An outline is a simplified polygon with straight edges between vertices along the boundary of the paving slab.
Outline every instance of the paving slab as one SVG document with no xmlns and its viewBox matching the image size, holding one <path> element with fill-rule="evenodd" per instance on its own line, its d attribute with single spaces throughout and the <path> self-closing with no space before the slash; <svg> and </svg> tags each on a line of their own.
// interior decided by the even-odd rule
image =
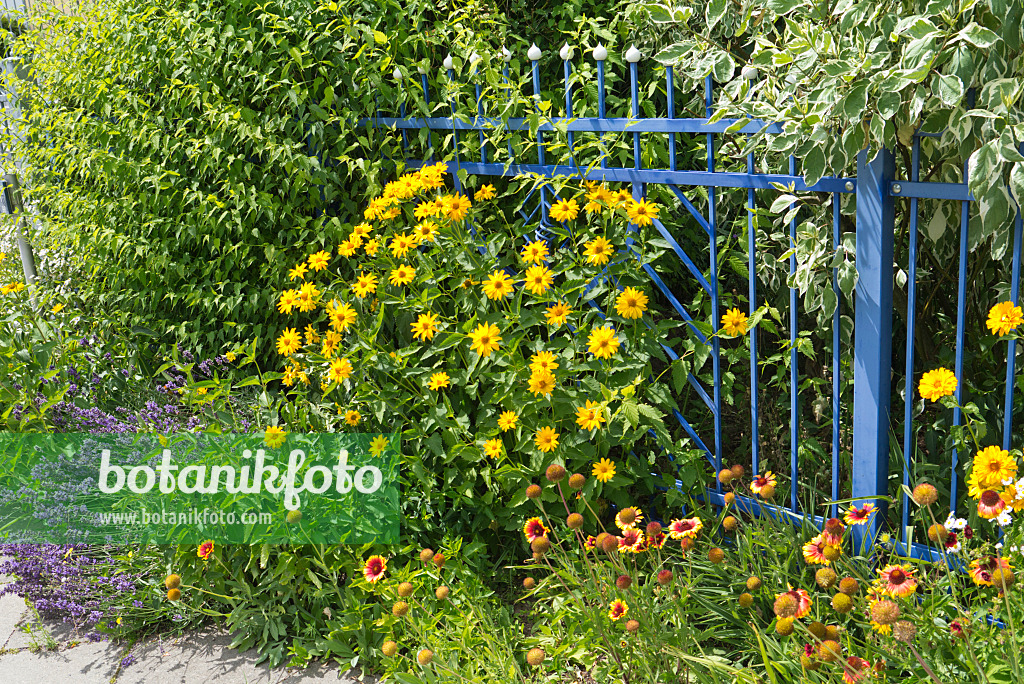
<svg viewBox="0 0 1024 684">
<path fill-rule="evenodd" d="M 0 656 L 0 670 L 4 684 L 61 684 L 65 683 L 84 684 L 110 684 L 120 662 L 119 655 L 123 649 L 108 642 L 86 643 L 56 651 L 42 651 L 34 652 L 26 648 L 15 652 L 6 652 Z"/>
</svg>

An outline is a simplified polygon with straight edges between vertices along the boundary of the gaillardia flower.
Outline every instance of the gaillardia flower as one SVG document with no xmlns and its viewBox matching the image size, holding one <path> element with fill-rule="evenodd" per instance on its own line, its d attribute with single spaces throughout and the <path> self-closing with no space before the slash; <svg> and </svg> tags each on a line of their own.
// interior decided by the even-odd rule
<svg viewBox="0 0 1024 684">
<path fill-rule="evenodd" d="M 375 583 L 382 579 L 387 568 L 387 562 L 382 556 L 374 555 L 367 559 L 363 572 L 365 579 L 371 583 Z"/>
</svg>

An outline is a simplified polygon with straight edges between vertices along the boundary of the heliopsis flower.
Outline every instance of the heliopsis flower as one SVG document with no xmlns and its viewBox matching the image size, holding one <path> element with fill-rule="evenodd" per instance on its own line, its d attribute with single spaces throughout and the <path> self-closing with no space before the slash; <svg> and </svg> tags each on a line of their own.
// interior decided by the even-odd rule
<svg viewBox="0 0 1024 684">
<path fill-rule="evenodd" d="M 622 530 L 622 536 L 618 538 L 618 549 L 620 553 L 630 552 L 633 553 L 639 553 L 644 550 L 645 544 L 644 533 L 636 528 L 627 528 Z"/>
<path fill-rule="evenodd" d="M 795 619 L 801 619 L 810 613 L 812 606 L 812 601 L 808 593 L 805 589 L 795 589 L 790 588 L 787 592 L 776 594 L 776 599 L 782 596 L 787 595 L 791 597 L 795 601 L 797 606 L 796 611 L 792 617 Z"/>
<path fill-rule="evenodd" d="M 365 253 L 370 256 L 375 256 L 380 247 L 380 240 L 376 238 L 367 241 L 364 247 Z"/>
<path fill-rule="evenodd" d="M 487 357 L 494 351 L 498 350 L 501 340 L 499 328 L 493 324 L 481 323 L 469 336 L 472 341 L 471 349 L 477 352 L 480 356 Z"/>
<path fill-rule="evenodd" d="M 392 237 L 389 247 L 393 255 L 397 257 L 403 257 L 412 249 L 416 247 L 419 240 L 415 235 L 409 234 L 398 234 Z"/>
<path fill-rule="evenodd" d="M 288 276 L 290 280 L 299 279 L 304 279 L 305 274 L 308 270 L 305 262 L 298 264 L 292 269 L 288 272 Z"/>
<path fill-rule="evenodd" d="M 290 356 L 296 352 L 301 347 L 301 339 L 300 335 L 295 328 L 286 328 L 279 337 L 277 341 L 277 350 L 279 354 L 286 356 Z"/>
<path fill-rule="evenodd" d="M 914 570 L 906 566 L 900 565 L 887 565 L 884 569 L 878 570 L 879 578 L 877 585 L 880 593 L 893 597 L 904 597 L 913 594 L 917 587 L 917 581 L 914 575 Z"/>
<path fill-rule="evenodd" d="M 372 456 L 378 456 L 389 446 L 389 440 L 382 435 L 379 435 L 371 441 L 369 449 Z"/>
<path fill-rule="evenodd" d="M 312 324 L 306 325 L 305 332 L 306 345 L 313 345 L 318 344 L 320 340 L 318 332 Z"/>
<path fill-rule="evenodd" d="M 625 318 L 633 319 L 640 318 L 647 309 L 648 297 L 644 292 L 628 286 L 623 292 L 619 294 L 616 300 L 616 309 L 617 313 Z"/>
<path fill-rule="evenodd" d="M 608 263 L 610 257 L 613 253 L 613 246 L 609 241 L 602 237 L 598 237 L 593 240 L 586 243 L 584 253 L 588 262 L 594 265 L 603 265 Z"/>
<path fill-rule="evenodd" d="M 618 528 L 623 531 L 638 528 L 640 523 L 644 517 L 640 508 L 631 506 L 624 508 L 617 513 L 615 519 L 615 523 Z"/>
<path fill-rule="evenodd" d="M 419 315 L 416 321 L 411 325 L 414 339 L 420 339 L 426 341 L 430 341 L 438 329 L 436 325 L 438 320 L 437 316 L 429 312 Z"/>
<path fill-rule="evenodd" d="M 538 240 L 527 243 L 524 247 L 520 255 L 524 262 L 539 265 L 543 263 L 548 258 L 548 252 L 547 243 L 541 240 Z"/>
<path fill-rule="evenodd" d="M 309 256 L 307 262 L 310 269 L 317 272 L 324 270 L 327 266 L 330 260 L 330 254 L 327 252 L 322 250 Z"/>
<path fill-rule="evenodd" d="M 337 332 L 343 332 L 349 328 L 356 320 L 357 314 L 354 308 L 346 302 L 342 303 L 334 299 L 328 309 L 328 313 L 331 325 Z"/>
<path fill-rule="evenodd" d="M 313 282 L 307 282 L 302 285 L 298 292 L 297 301 L 296 305 L 300 312 L 304 312 L 313 311 L 316 307 L 316 301 L 321 293 Z"/>
<path fill-rule="evenodd" d="M 380 214 L 379 218 L 383 221 L 390 220 L 395 218 L 399 216 L 401 212 L 399 207 L 391 207 Z"/>
<path fill-rule="evenodd" d="M 422 201 L 414 208 L 414 217 L 419 220 L 438 216 L 442 210 L 442 206 L 438 203 L 434 201 Z"/>
<path fill-rule="evenodd" d="M 579 207 L 575 199 L 570 199 L 560 201 L 551 206 L 550 212 L 550 216 L 556 220 L 562 222 L 568 221 L 576 218 L 579 212 Z"/>
<path fill-rule="evenodd" d="M 358 411 L 354 410 L 349 410 L 345 412 L 345 421 L 348 425 L 353 426 L 357 426 L 361 420 L 361 415 Z"/>
<path fill-rule="evenodd" d="M 371 583 L 375 583 L 382 579 L 387 568 L 387 561 L 381 556 L 375 555 L 368 558 L 364 566 L 363 574 L 365 579 Z"/>
<path fill-rule="evenodd" d="M 613 461 L 606 458 L 603 458 L 594 464 L 592 470 L 592 474 L 594 478 L 603 483 L 606 483 L 612 479 L 616 473 L 616 467 Z"/>
<path fill-rule="evenodd" d="M 1011 483 L 999 494 L 1009 508 L 1016 512 L 1024 510 L 1024 493 L 1018 486 L 1019 483 Z"/>
<path fill-rule="evenodd" d="M 532 517 L 526 521 L 523 528 L 523 532 L 526 537 L 527 542 L 531 542 L 538 538 L 547 536 L 549 530 L 544 524 L 540 517 Z"/>
<path fill-rule="evenodd" d="M 820 533 L 803 546 L 803 557 L 807 563 L 816 564 L 829 565 L 830 561 L 825 556 L 823 552 L 826 545 L 827 544 Z"/>
<path fill-rule="evenodd" d="M 593 430 L 600 429 L 605 420 L 604 407 L 599 403 L 586 400 L 586 407 L 581 407 L 577 409 L 577 417 L 576 422 L 583 430 Z"/>
<path fill-rule="evenodd" d="M 768 471 L 762 475 L 758 475 L 753 478 L 750 487 L 751 491 L 756 494 L 761 493 L 765 488 L 770 487 L 774 489 L 777 485 L 777 477 L 770 471 Z"/>
<path fill-rule="evenodd" d="M 531 374 L 529 382 L 529 390 L 535 395 L 550 395 L 556 384 L 556 379 L 552 373 L 544 371 L 536 371 Z"/>
<path fill-rule="evenodd" d="M 611 620 L 616 621 L 623 617 L 628 611 L 628 605 L 622 600 L 617 599 L 611 602 L 608 615 Z"/>
<path fill-rule="evenodd" d="M 338 247 L 338 254 L 345 257 L 352 257 L 358 248 L 358 246 L 352 237 L 340 243 Z"/>
<path fill-rule="evenodd" d="M 297 305 L 298 299 L 298 290 L 290 289 L 283 292 L 282 293 L 277 306 L 280 313 L 285 314 L 290 314 L 293 308 Z"/>
<path fill-rule="evenodd" d="M 428 387 L 430 390 L 437 391 L 450 385 L 450 376 L 445 372 L 438 372 L 431 375 Z"/>
<path fill-rule="evenodd" d="M 433 240 L 438 230 L 437 224 L 431 221 L 424 221 L 416 226 L 414 229 L 414 234 L 421 243 L 424 242 Z"/>
<path fill-rule="evenodd" d="M 500 269 L 491 273 L 485 280 L 482 287 L 484 293 L 490 300 L 499 300 L 504 298 L 511 294 L 513 290 L 513 281 L 506 271 Z"/>
<path fill-rule="evenodd" d="M 588 351 L 596 357 L 599 358 L 607 359 L 617 352 L 620 344 L 613 327 L 600 327 L 595 329 L 589 334 L 588 345 Z"/>
<path fill-rule="evenodd" d="M 211 540 L 207 540 L 200 545 L 197 550 L 197 556 L 202 559 L 207 560 L 214 551 L 214 542 Z"/>
<path fill-rule="evenodd" d="M 627 207 L 627 212 L 630 220 L 638 226 L 643 227 L 651 225 L 653 220 L 657 218 L 660 208 L 656 205 L 649 203 L 644 199 L 631 202 Z"/>
<path fill-rule="evenodd" d="M 1006 507 L 1006 503 L 996 490 L 984 490 L 978 501 L 977 508 L 979 516 L 985 519 L 992 519 L 997 517 Z"/>
<path fill-rule="evenodd" d="M 499 458 L 502 452 L 503 445 L 501 439 L 493 438 L 492 439 L 486 440 L 483 445 L 483 449 L 486 456 L 493 459 Z"/>
<path fill-rule="evenodd" d="M 669 524 L 668 531 L 669 536 L 676 541 L 687 537 L 695 539 L 698 534 L 704 526 L 699 518 L 694 517 L 687 519 L 675 519 Z"/>
<path fill-rule="evenodd" d="M 1004 481 L 1016 479 L 1017 467 L 1016 459 L 1006 451 L 997 446 L 993 445 L 980 450 L 974 460 L 971 473 L 972 483 L 981 490 L 1002 488 Z M 980 492 L 972 492 L 971 495 L 975 498 L 980 497 Z"/>
<path fill-rule="evenodd" d="M 408 265 L 403 264 L 392 270 L 389 277 L 389 280 L 392 285 L 399 286 L 409 283 L 415 278 L 415 269 Z"/>
<path fill-rule="evenodd" d="M 554 427 L 546 426 L 539 429 L 535 435 L 535 444 L 537 449 L 546 453 L 553 451 L 558 445 L 558 440 L 559 434 L 555 432 Z"/>
<path fill-rule="evenodd" d="M 734 336 L 743 336 L 747 331 L 747 324 L 748 318 L 739 308 L 732 308 L 722 318 L 722 329 L 728 334 Z"/>
<path fill-rule="evenodd" d="M 854 525 L 866 525 L 870 517 L 876 510 L 874 505 L 870 503 L 866 503 L 859 508 L 853 506 L 844 513 L 844 519 L 847 524 Z"/>
<path fill-rule="evenodd" d="M 957 379 L 952 371 L 942 367 L 925 372 L 919 383 L 919 392 L 921 396 L 934 402 L 944 396 L 950 396 L 954 394 L 957 388 Z"/>
<path fill-rule="evenodd" d="M 855 684 L 863 679 L 868 674 L 870 665 L 868 661 L 860 657 L 852 656 L 847 659 L 843 665 L 843 680 L 844 684 Z"/>
<path fill-rule="evenodd" d="M 328 374 L 331 381 L 335 383 L 340 384 L 352 375 L 353 371 L 353 367 L 350 361 L 346 358 L 335 358 L 331 363 Z"/>
<path fill-rule="evenodd" d="M 535 265 L 528 268 L 525 274 L 525 278 L 524 287 L 535 295 L 543 294 L 546 290 L 550 288 L 553 282 L 553 272 L 541 265 Z"/>
<path fill-rule="evenodd" d="M 991 308 L 988 317 L 987 326 L 992 333 L 1000 335 L 1005 335 L 1024 323 L 1024 312 L 1019 306 L 1015 306 L 1012 301 L 999 302 Z"/>
<path fill-rule="evenodd" d="M 266 427 L 264 438 L 266 445 L 271 448 L 276 448 L 282 445 L 285 441 L 285 436 L 287 433 L 279 427 L 275 426 Z"/>
<path fill-rule="evenodd" d="M 571 310 L 569 306 L 563 302 L 560 302 L 547 308 L 545 312 L 545 316 L 548 324 L 553 326 L 558 327 L 565 323 Z"/>
<path fill-rule="evenodd" d="M 364 238 L 368 236 L 372 233 L 373 229 L 372 225 L 368 223 L 361 223 L 353 227 L 352 231 L 352 235 Z"/>
<path fill-rule="evenodd" d="M 555 360 L 554 353 L 547 351 L 542 351 L 535 354 L 531 357 L 530 364 L 531 371 L 535 373 L 540 372 L 552 372 L 560 366 Z"/>
<path fill-rule="evenodd" d="M 475 199 L 478 201 L 485 201 L 493 198 L 496 194 L 496 188 L 491 184 L 484 184 L 475 192 Z"/>
<path fill-rule="evenodd" d="M 498 426 L 503 432 L 512 429 L 516 426 L 518 420 L 517 415 L 514 411 L 503 411 L 498 418 Z"/>
<path fill-rule="evenodd" d="M 360 272 L 360 274 L 352 285 L 352 289 L 355 295 L 360 298 L 365 298 L 377 290 L 377 280 L 376 275 Z"/>
<path fill-rule="evenodd" d="M 444 201 L 444 211 L 448 219 L 452 221 L 459 221 L 463 219 L 471 206 L 471 201 L 466 197 L 461 195 L 447 196 Z"/>
<path fill-rule="evenodd" d="M 974 560 L 970 564 L 970 568 L 968 572 L 975 584 L 979 586 L 993 586 L 991 579 L 991 575 L 998 569 L 1008 569 L 1012 570 L 1013 566 L 1007 559 L 994 556 L 989 556 Z"/>
</svg>

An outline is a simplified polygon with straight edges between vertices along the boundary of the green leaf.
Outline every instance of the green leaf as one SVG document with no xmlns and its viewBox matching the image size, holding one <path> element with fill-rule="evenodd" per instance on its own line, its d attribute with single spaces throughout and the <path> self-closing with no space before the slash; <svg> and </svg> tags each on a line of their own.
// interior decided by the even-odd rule
<svg viewBox="0 0 1024 684">
<path fill-rule="evenodd" d="M 636 401 L 632 399 L 627 399 L 622 401 L 621 408 L 622 412 L 631 426 L 631 427 L 636 428 L 639 423 L 639 411 Z"/>
<path fill-rule="evenodd" d="M 686 41 L 671 44 L 661 50 L 655 55 L 654 59 L 659 62 L 670 66 L 674 65 L 678 60 L 692 48 L 692 42 Z"/>
<path fill-rule="evenodd" d="M 707 4 L 706 15 L 706 25 L 705 29 L 709 34 L 713 29 L 722 19 L 725 15 L 728 5 L 727 0 L 712 0 Z"/>
<path fill-rule="evenodd" d="M 867 101 L 867 80 L 863 79 L 856 82 L 841 100 L 837 108 L 842 111 L 845 117 L 848 121 L 858 123 L 862 120 Z"/>
<path fill-rule="evenodd" d="M 954 106 L 958 105 L 963 97 L 965 90 L 960 78 L 955 75 L 935 75 L 934 89 L 943 103 L 948 106 Z"/>
<path fill-rule="evenodd" d="M 958 33 L 959 37 L 978 48 L 988 48 L 1000 39 L 998 35 L 992 31 L 977 24 L 976 22 L 972 21 Z"/>
<path fill-rule="evenodd" d="M 1013 164 L 1010 174 L 1010 187 L 1014 198 L 1017 204 L 1018 208 L 1024 207 L 1024 162 L 1018 162 Z"/>
</svg>

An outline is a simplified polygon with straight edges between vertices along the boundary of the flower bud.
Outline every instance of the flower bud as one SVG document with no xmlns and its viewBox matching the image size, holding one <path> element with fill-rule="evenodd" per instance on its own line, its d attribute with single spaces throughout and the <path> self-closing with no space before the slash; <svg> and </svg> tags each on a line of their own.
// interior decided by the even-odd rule
<svg viewBox="0 0 1024 684">
<path fill-rule="evenodd" d="M 627 575 L 620 575 L 616 580 L 616 584 L 617 588 L 621 590 L 625 590 L 629 588 L 632 583 L 632 579 Z"/>
<path fill-rule="evenodd" d="M 435 588 L 435 595 L 438 600 L 446 600 L 450 593 L 450 588 L 445 585 Z"/>
<path fill-rule="evenodd" d="M 930 541 L 939 544 L 944 544 L 949 535 L 949 531 L 942 525 L 934 522 L 928 529 L 927 534 Z"/>
<path fill-rule="evenodd" d="M 745 467 L 739 464 L 736 464 L 731 467 L 731 471 L 733 475 L 734 479 L 741 479 L 745 474 Z"/>
<path fill-rule="evenodd" d="M 754 597 L 749 593 L 745 592 L 740 595 L 738 601 L 741 607 L 748 608 L 752 605 L 754 601 Z"/>
<path fill-rule="evenodd" d="M 919 483 L 914 489 L 912 495 L 913 500 L 919 505 L 924 506 L 928 506 L 934 503 L 938 500 L 938 491 L 934 486 L 928 483 Z"/>
<path fill-rule="evenodd" d="M 176 588 L 171 588 L 173 589 L 168 590 L 167 595 L 168 600 L 173 601 L 178 601 L 181 597 L 181 593 L 180 589 Z"/>
<path fill-rule="evenodd" d="M 397 642 L 390 640 L 384 642 L 382 646 L 382 653 L 387 657 L 392 657 L 397 654 L 398 648 Z"/>
<path fill-rule="evenodd" d="M 526 496 L 531 499 L 537 499 L 542 495 L 542 490 L 540 486 L 536 484 L 532 484 L 527 487 L 526 492 Z"/>
<path fill-rule="evenodd" d="M 434 551 L 429 548 L 424 548 L 419 555 L 421 562 L 427 563 L 432 559 L 434 555 Z"/>
<path fill-rule="evenodd" d="M 782 636 L 788 636 L 793 634 L 794 630 L 794 618 L 790 617 L 777 619 L 776 628 L 776 632 Z"/>
<path fill-rule="evenodd" d="M 394 616 L 399 617 L 404 617 L 408 613 L 409 609 L 409 604 L 404 601 L 399 601 L 393 604 L 392 612 Z"/>
<path fill-rule="evenodd" d="M 756 576 L 752 576 L 747 579 L 745 584 L 746 588 L 750 591 L 756 591 L 760 589 L 762 585 L 762 581 Z"/>
<path fill-rule="evenodd" d="M 541 665 L 545 658 L 545 652 L 539 648 L 533 648 L 528 651 L 526 658 L 527 661 L 530 666 L 537 667 Z"/>
<path fill-rule="evenodd" d="M 729 506 L 733 504 L 735 500 L 735 493 L 731 491 L 723 495 L 725 506 Z"/>
<path fill-rule="evenodd" d="M 666 585 L 672 582 L 673 576 L 672 570 L 664 569 L 659 571 L 657 575 L 657 580 L 660 585 Z"/>
<path fill-rule="evenodd" d="M 442 568 L 446 561 L 445 557 L 442 553 L 438 553 L 433 556 L 433 561 L 438 568 Z"/>
<path fill-rule="evenodd" d="M 562 480 L 566 476 L 566 471 L 564 467 L 558 464 L 552 464 L 547 469 L 545 475 L 548 480 L 554 483 Z"/>
<path fill-rule="evenodd" d="M 834 595 L 831 602 L 834 609 L 839 613 L 844 614 L 848 613 L 852 610 L 853 606 L 852 598 L 847 593 L 839 593 Z"/>
<path fill-rule="evenodd" d="M 636 633 L 640 627 L 640 622 L 634 619 L 631 619 L 626 622 L 625 628 L 628 633 Z"/>
<path fill-rule="evenodd" d="M 409 582 L 403 582 L 398 585 L 397 592 L 400 597 L 409 597 L 413 592 L 414 586 Z"/>
<path fill-rule="evenodd" d="M 855 578 L 847 577 L 839 582 L 839 591 L 843 593 L 851 596 L 859 592 L 859 583 Z"/>
<path fill-rule="evenodd" d="M 165 586 L 168 590 L 172 589 L 176 589 L 180 586 L 181 582 L 181 577 L 177 574 L 171 574 L 166 577 L 165 582 Z"/>
<path fill-rule="evenodd" d="M 548 552 L 551 546 L 549 539 L 546 537 L 536 537 L 531 543 L 531 548 L 533 552 L 542 555 Z"/>
<path fill-rule="evenodd" d="M 815 574 L 815 580 L 819 587 L 823 589 L 829 589 L 835 584 L 838 578 L 834 570 L 830 568 L 820 568 Z"/>
<path fill-rule="evenodd" d="M 417 661 L 420 665 L 425 667 L 431 663 L 434 655 L 432 651 L 428 649 L 421 649 L 417 654 Z"/>
<path fill-rule="evenodd" d="M 738 525 L 738 519 L 731 515 L 727 516 L 723 519 L 722 525 L 725 530 L 729 532 L 734 532 Z"/>
<path fill-rule="evenodd" d="M 734 475 L 731 469 L 722 469 L 718 474 L 718 479 L 720 483 L 724 484 L 728 484 L 734 479 Z"/>
<path fill-rule="evenodd" d="M 714 547 L 709 551 L 708 556 L 708 560 L 713 564 L 720 564 L 724 559 L 725 555 L 723 550 L 717 547 Z"/>
<path fill-rule="evenodd" d="M 534 589 L 536 585 L 536 581 L 531 577 L 525 577 L 522 584 L 527 591 Z"/>
<path fill-rule="evenodd" d="M 576 473 L 569 477 L 568 483 L 570 488 L 574 490 L 581 490 L 584 486 L 586 482 L 586 477 L 580 473 Z"/>
<path fill-rule="evenodd" d="M 566 522 L 567 526 L 571 529 L 578 529 L 584 525 L 584 519 L 582 515 L 574 512 L 570 514 L 567 518 Z"/>
<path fill-rule="evenodd" d="M 656 521 L 650 521 L 646 527 L 646 535 L 648 538 L 656 536 L 662 532 L 662 527 L 660 523 Z"/>
</svg>

